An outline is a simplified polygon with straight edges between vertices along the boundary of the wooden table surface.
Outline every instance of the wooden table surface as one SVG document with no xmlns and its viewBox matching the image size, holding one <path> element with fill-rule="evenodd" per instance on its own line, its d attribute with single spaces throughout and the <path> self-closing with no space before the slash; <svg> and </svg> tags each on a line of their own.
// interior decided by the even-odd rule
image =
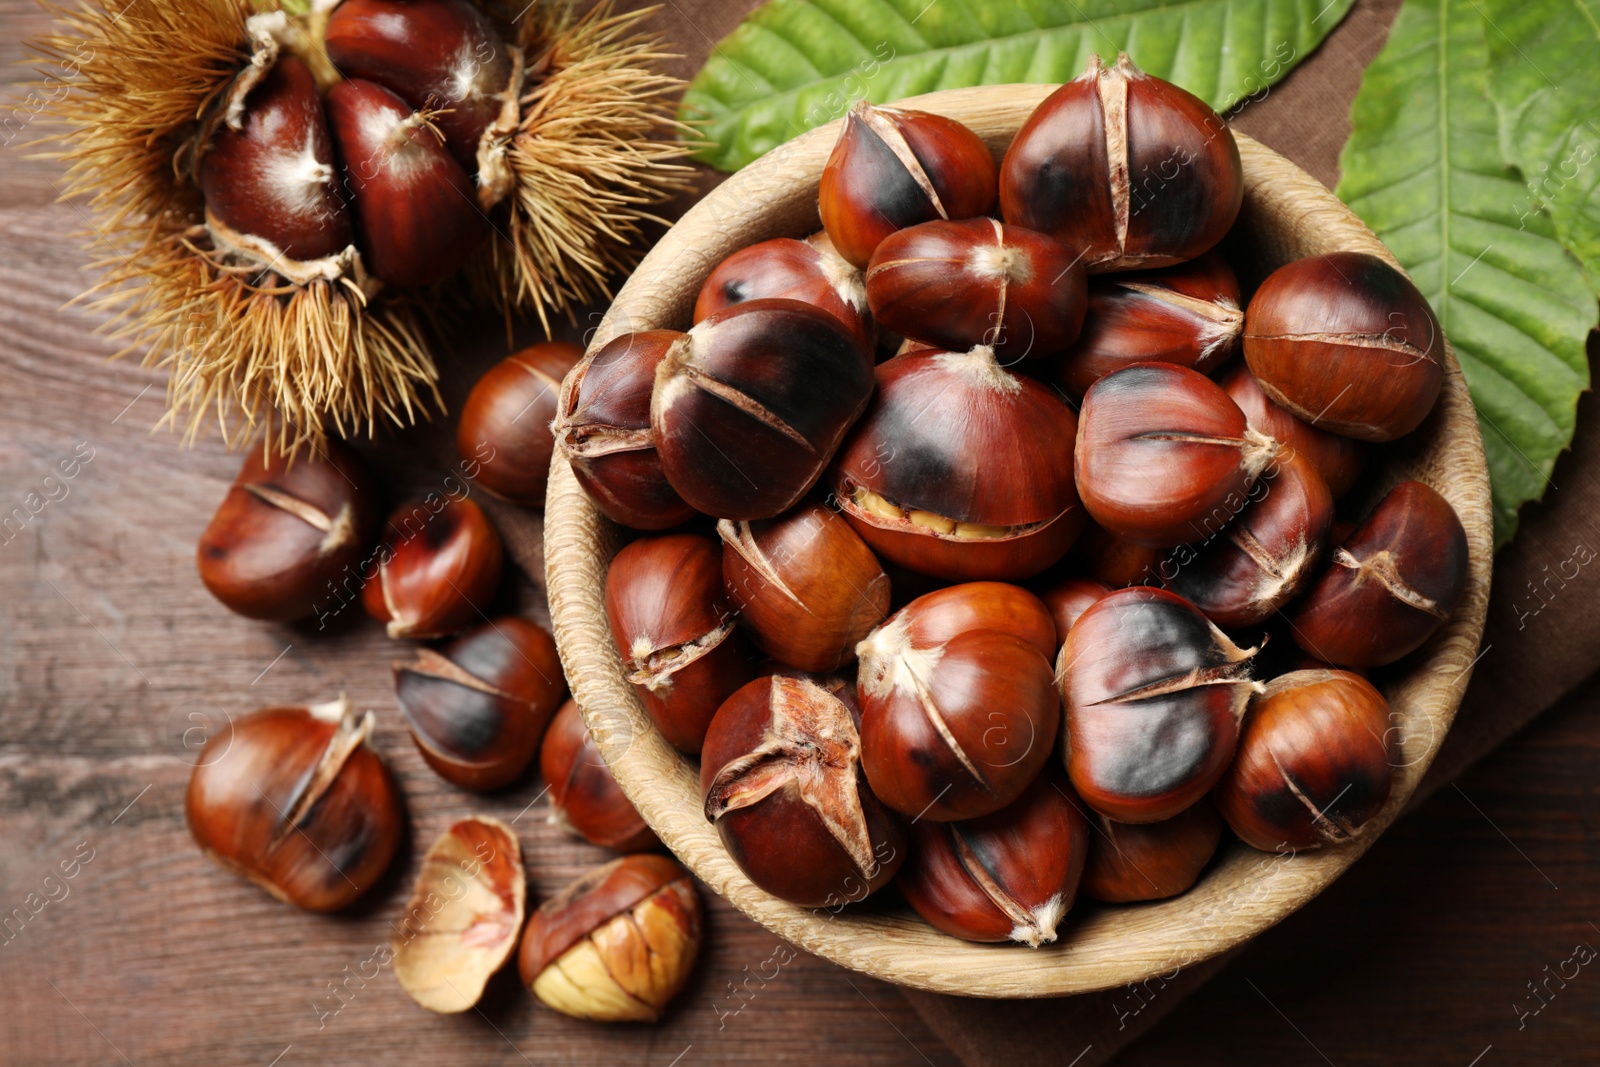
<svg viewBox="0 0 1600 1067">
<path fill-rule="evenodd" d="M 404 900 L 422 848 L 455 817 L 478 810 L 506 818 L 520 831 L 537 900 L 607 856 L 547 826 L 543 786 L 534 777 L 487 801 L 453 790 L 422 765 L 394 710 L 389 665 L 403 651 L 353 610 L 326 631 L 255 624 L 224 612 L 194 577 L 193 544 L 239 464 L 213 438 L 185 451 L 168 432 L 150 432 L 162 409 L 163 374 L 116 361 L 93 316 L 61 307 L 83 288 L 80 210 L 55 203 L 58 166 L 26 159 L 15 143 L 0 151 L 0 514 L 34 493 L 55 498 L 16 535 L 0 530 L 0 911 L 37 911 L 0 948 L 0 1063 L 19 1066 L 92 1064 L 601 1063 L 955 1064 L 896 989 L 802 955 L 767 982 L 750 978 L 779 943 L 709 893 L 706 950 L 690 986 L 660 1026 L 610 1028 L 569 1020 L 536 1006 L 508 972 L 496 978 L 480 1011 L 446 1019 L 422 1011 L 369 962 Z M 1334 889 L 1258 943 L 1119 1061 L 1126 1064 L 1593 1063 L 1600 1045 L 1600 975 L 1572 962 L 1576 944 L 1600 945 L 1600 687 L 1591 686 L 1396 828 Z M 379 714 L 376 744 L 396 771 L 411 810 L 412 840 L 388 880 L 350 914 L 322 918 L 291 911 L 214 867 L 196 852 L 183 825 L 182 796 L 193 756 L 184 732 L 268 705 L 322 700 L 342 691 Z M 446 421 L 368 448 L 395 498 L 438 482 L 450 461 Z M 0 0 L 0 59 L 13 79 L 23 39 L 46 24 L 29 0 Z M 467 332 L 450 362 L 455 402 L 478 368 L 506 352 L 503 336 Z M 733 15 L 688 18 L 675 4 L 681 34 L 721 35 Z M 527 583 L 507 605 L 542 616 L 541 592 Z M 60 460 L 89 456 L 70 482 L 46 482 Z"/>
</svg>

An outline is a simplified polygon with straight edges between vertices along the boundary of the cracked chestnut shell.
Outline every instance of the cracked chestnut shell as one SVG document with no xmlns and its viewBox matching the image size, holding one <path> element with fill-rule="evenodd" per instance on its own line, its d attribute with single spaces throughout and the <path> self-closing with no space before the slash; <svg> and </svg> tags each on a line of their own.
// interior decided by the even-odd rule
<svg viewBox="0 0 1600 1067">
<path fill-rule="evenodd" d="M 629 679 L 654 724 L 670 744 L 691 755 L 698 754 L 713 716 L 724 700 L 751 677 L 752 668 L 724 593 L 721 549 L 717 542 L 694 533 L 642 538 L 623 548 L 612 561 L 606 580 L 606 608 L 611 631 Z"/>
<path fill-rule="evenodd" d="M 1172 898 L 1190 889 L 1213 857 L 1220 842 L 1224 822 L 1211 801 L 1203 799 L 1169 820 L 1144 825 L 1119 823 L 1097 814 L 1092 816 L 1098 831 L 1093 837 L 1081 887 L 1086 896 L 1108 903 L 1127 903 Z"/>
<path fill-rule="evenodd" d="M 1271 273 L 1252 298 L 1245 317 L 1244 358 L 1269 399 L 1315 427 L 1367 441 L 1386 442 L 1413 431 L 1432 410 L 1443 385 L 1444 337 L 1431 307 L 1408 278 L 1378 257 L 1365 253 L 1341 252 L 1294 261 Z"/>
<path fill-rule="evenodd" d="M 1169 819 L 1199 800 L 1220 779 L 1233 755 L 1241 718 L 1251 694 L 1260 687 L 1249 678 L 1250 662 L 1257 649 L 1240 649 L 1188 601 L 1166 590 L 1137 587 L 1117 591 L 1095 603 L 1073 624 L 1057 663 L 1066 716 L 1063 754 L 1070 777 L 1080 797 L 1094 810 L 1120 822 L 1147 823 Z"/>
<path fill-rule="evenodd" d="M 874 318 L 887 329 L 948 350 L 965 351 L 981 344 L 991 346 L 1005 363 L 1051 355 L 1072 344 L 1084 323 L 1087 294 L 1086 276 L 1077 250 L 1044 235 L 986 218 L 922 223 L 890 234 L 879 243 L 866 272 L 866 293 Z"/>
<path fill-rule="evenodd" d="M 1049 658 L 1055 651 L 1055 626 L 1043 604 L 1027 591 L 1000 583 L 981 582 L 949 587 L 914 600 L 858 645 L 863 767 L 876 795 L 891 808 L 919 819 L 942 821 L 972 818 L 1000 809 L 1016 798 L 1048 762 L 1060 726 L 1061 712 Z"/>
<path fill-rule="evenodd" d="M 1244 320 L 1237 280 L 1225 261 L 1213 252 L 1196 260 L 1161 270 L 1096 277 L 1088 283 L 1087 314 L 1078 340 L 1053 363 L 1053 378 L 1072 395 L 1081 398 L 1100 377 L 1140 361 L 1171 363 L 1207 373 L 1227 360 L 1236 351 Z"/>
<path fill-rule="evenodd" d="M 758 678 L 738 690 L 720 707 L 707 735 L 700 766 L 704 810 L 738 867 L 761 889 L 803 907 L 834 907 L 861 900 L 893 879 L 906 856 L 906 835 L 901 821 L 872 794 L 861 768 L 860 713 L 852 687 L 840 678 L 781 674 Z"/>
<path fill-rule="evenodd" d="M 1033 576 L 1063 556 L 1081 528 L 1083 518 L 1073 474 L 1077 418 L 1049 387 L 1001 368 L 992 349 L 982 345 L 967 352 L 919 352 L 897 357 L 877 367 L 878 392 L 867 412 L 843 446 L 830 477 L 839 506 L 865 541 L 884 559 L 919 572 L 955 581 L 986 579 L 1018 580 Z"/>
<path fill-rule="evenodd" d="M 1218 385 L 1196 371 L 1168 363 L 1134 364 L 1098 380 L 1087 393 L 1080 414 L 1076 455 L 1076 487 L 1090 516 L 1110 532 L 1140 543 L 1162 548 L 1205 539 L 1229 523 L 1245 505 L 1250 488 L 1278 451 L 1277 441 L 1249 427 L 1242 412 Z"/>
<path fill-rule="evenodd" d="M 823 472 L 846 433 L 865 408 L 874 386 L 870 354 L 851 330 L 830 314 L 794 300 L 762 299 L 741 303 L 702 321 L 670 346 L 658 365 L 651 405 L 651 425 L 662 467 L 673 488 L 695 509 L 718 518 L 739 520 L 773 517 L 797 503 Z"/>
<path fill-rule="evenodd" d="M 1015 942 L 1035 947 L 1056 941 L 1058 926 L 1075 901 L 1089 848 L 1089 826 L 1076 806 L 1048 774 L 1032 782 L 1019 798 L 998 811 L 963 822 L 918 821 L 912 828 L 912 853 L 896 884 L 917 913 L 934 927 L 953 936 L 976 942 Z"/>
<path fill-rule="evenodd" d="M 396 698 L 420 754 L 442 778 L 464 789 L 487 792 L 514 781 L 530 763 L 567 688 L 552 635 L 529 620 L 510 616 L 488 621 L 437 650 L 421 648 L 412 663 L 395 665 Z"/>
<path fill-rule="evenodd" d="M 223 501 L 202 534 L 197 547 L 197 569 L 206 589 L 230 610 L 250 618 L 282 623 L 310 617 L 332 583 L 349 569 L 359 565 L 377 537 L 378 517 L 367 472 L 353 452 L 331 440 L 319 451 L 290 460 L 277 452 L 252 449 Z"/>
<path fill-rule="evenodd" d="M 654 1022 L 683 986 L 693 968 L 701 940 L 702 916 L 699 897 L 686 871 L 672 859 L 657 855 L 632 855 L 594 869 L 545 902 L 528 921 L 517 957 L 521 982 L 546 1006 L 572 1017 L 608 1022 Z"/>
<path fill-rule="evenodd" d="M 540 751 L 540 772 L 549 789 L 551 813 L 547 821 L 596 845 L 620 852 L 650 851 L 661 847 L 658 839 L 622 791 L 583 720 L 576 701 L 568 699 L 557 712 L 546 733 Z"/>
<path fill-rule="evenodd" d="M 342 697 L 324 705 L 267 708 L 243 717 L 210 740 L 191 776 L 185 799 L 185 815 L 191 834 L 203 852 L 221 867 L 252 882 L 282 901 L 310 911 L 331 912 L 353 903 L 382 877 L 396 851 L 404 819 L 400 796 L 380 757 L 369 743 L 375 719 L 370 711 L 358 717 L 348 701 Z"/>
<path fill-rule="evenodd" d="M 1340 666 L 1360 668 L 1391 664 L 1421 646 L 1453 612 L 1467 586 L 1468 547 L 1464 529 L 1452 506 L 1435 489 L 1411 480 L 1394 487 L 1346 540 L 1334 550 L 1328 567 L 1289 616 L 1295 639 L 1302 649 L 1319 660 Z"/>
<path fill-rule="evenodd" d="M 819 209 L 824 228 L 841 256 L 864 271 L 879 243 L 896 230 L 927 221 L 973 218 L 987 214 L 996 203 L 997 167 L 991 151 L 972 130 L 952 119 L 926 112 L 876 106 L 859 99 L 847 113 L 844 128 L 828 159 L 819 185 Z"/>
<path fill-rule="evenodd" d="M 467 462 L 478 462 L 477 483 L 494 496 L 528 507 L 543 507 L 555 443 L 551 430 L 564 378 L 584 355 L 577 345 L 550 341 L 526 348 L 499 362 L 479 378 L 462 406 L 456 434 L 457 453 Z"/>
<path fill-rule="evenodd" d="M 378 551 L 379 573 L 362 588 L 362 605 L 371 617 L 385 624 L 391 638 L 431 639 L 459 632 L 483 617 L 497 593 L 505 555 L 499 534 L 476 502 L 433 495 L 401 506 L 388 519 L 385 541 Z"/>
<path fill-rule="evenodd" d="M 1302 670 L 1277 677 L 1251 702 L 1234 762 L 1214 792 L 1217 806 L 1235 832 L 1249 845 L 1266 851 L 1311 849 L 1355 840 L 1363 826 L 1382 809 L 1390 794 L 1393 760 L 1385 739 L 1392 728 L 1389 704 L 1368 681 L 1352 673 L 1334 670 Z"/>
<path fill-rule="evenodd" d="M 1223 376 L 1219 383 L 1244 414 L 1249 426 L 1279 442 L 1280 450 L 1293 451 L 1306 457 L 1321 474 L 1334 498 L 1339 499 L 1353 486 L 1361 474 L 1371 446 L 1349 437 L 1319 429 L 1302 420 L 1268 398 L 1246 364 L 1240 363 Z"/>
<path fill-rule="evenodd" d="M 861 271 L 839 255 L 824 231 L 805 240 L 777 238 L 749 246 L 724 259 L 701 286 L 694 309 L 694 324 L 735 305 L 752 300 L 772 298 L 797 300 L 831 314 L 851 329 L 869 352 L 874 344 L 875 336 L 868 310 L 867 294 Z"/>
<path fill-rule="evenodd" d="M 1083 252 L 1090 273 L 1160 267 L 1195 258 L 1215 245 L 1230 229 L 1242 204 L 1244 183 L 1240 158 L 1231 130 L 1209 106 L 1180 87 L 1145 73 L 1123 52 L 1111 68 L 1092 55 L 1087 70 L 1043 101 L 1018 132 L 1002 162 L 999 189 L 1002 212 L 1008 222 L 1051 235 Z"/>
<path fill-rule="evenodd" d="M 559 411 L 553 425 L 556 448 L 568 461 L 577 480 L 601 512 L 620 524 L 642 530 L 660 530 L 679 525 L 697 513 L 667 482 L 651 427 L 650 406 L 656 370 L 669 348 L 685 336 L 677 331 L 656 330 L 621 335 L 587 356 L 564 381 L 559 401 Z"/>
</svg>

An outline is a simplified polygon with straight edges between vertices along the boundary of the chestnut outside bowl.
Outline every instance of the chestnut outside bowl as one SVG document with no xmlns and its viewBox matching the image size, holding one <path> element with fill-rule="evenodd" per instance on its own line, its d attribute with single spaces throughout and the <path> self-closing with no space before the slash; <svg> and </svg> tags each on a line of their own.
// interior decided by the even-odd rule
<svg viewBox="0 0 1600 1067">
<path fill-rule="evenodd" d="M 552 467 L 544 525 L 546 581 L 556 637 L 574 695 L 620 785 L 653 829 L 694 874 L 756 921 L 809 952 L 889 982 L 945 993 L 987 997 L 1047 997 L 1096 991 L 1171 973 L 1237 946 L 1296 911 L 1353 863 L 1406 804 L 1441 744 L 1468 682 L 1485 620 L 1492 554 L 1489 483 L 1476 416 L 1456 359 L 1448 348 L 1442 400 L 1423 427 L 1385 452 L 1370 502 L 1397 481 L 1414 478 L 1432 485 L 1451 502 L 1465 526 L 1470 552 L 1468 585 L 1457 611 L 1428 644 L 1407 660 L 1409 671 L 1384 688 L 1395 713 L 1392 739 L 1400 752 L 1392 796 L 1358 842 L 1294 856 L 1262 853 L 1231 839 L 1194 889 L 1174 899 L 1132 906 L 1098 906 L 1081 898 L 1064 923 L 1060 941 L 1042 948 L 968 943 L 940 933 L 902 906 L 875 898 L 836 912 L 796 907 L 755 888 L 730 859 L 701 806 L 698 769 L 657 734 L 629 685 L 610 636 L 603 601 L 606 569 L 628 534 L 596 511 L 559 454 Z M 730 178 L 687 213 L 649 253 L 625 285 L 590 343 L 595 348 L 621 333 L 658 328 L 687 329 L 701 282 L 723 258 L 752 243 L 776 237 L 803 237 L 819 229 L 817 193 L 820 176 L 842 124 L 837 121 L 786 143 Z M 1243 211 L 1224 248 L 1250 289 L 1273 269 L 1296 258 L 1342 250 L 1365 251 L 1395 261 L 1369 229 L 1322 185 L 1276 153 L 1237 133 L 1246 184 Z M 1024 120 L 1055 85 L 1011 85 L 939 92 L 910 99 L 904 105 L 957 118 L 984 138 L 999 158 Z"/>
</svg>

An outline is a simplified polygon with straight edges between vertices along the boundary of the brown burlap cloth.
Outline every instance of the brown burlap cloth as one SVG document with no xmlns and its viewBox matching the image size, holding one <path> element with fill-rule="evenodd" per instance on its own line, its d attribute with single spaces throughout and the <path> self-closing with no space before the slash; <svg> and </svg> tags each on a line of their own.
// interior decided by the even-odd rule
<svg viewBox="0 0 1600 1067">
<path fill-rule="evenodd" d="M 1580 404 L 1579 431 L 1571 453 L 1561 458 L 1543 502 L 1526 508 L 1516 541 L 1498 556 L 1482 656 L 1461 711 L 1434 764 L 1411 803 L 1416 804 L 1508 738 L 1600 668 L 1600 619 L 1592 609 L 1598 580 L 1586 570 L 1562 578 L 1562 564 L 1600 551 L 1600 458 L 1600 434 L 1592 394 Z M 1125 990 L 1058 999 L 1013 1001 L 970 999 L 904 990 L 931 1030 L 971 1067 L 1095 1066 L 1106 1062 L 1230 962 L 1227 956 L 1180 972 L 1146 1010 L 1124 1021 L 1114 1006 Z M 1339 153 L 1349 134 L 1349 111 L 1363 71 L 1382 47 L 1401 0 L 1359 0 L 1343 22 L 1284 81 L 1245 104 L 1232 119 L 1237 127 L 1289 158 L 1330 187 L 1337 182 Z M 686 77 L 697 71 L 712 48 L 756 4 L 750 0 L 670 0 L 652 22 L 682 57 L 673 66 Z M 508 536 L 520 564 L 539 581 L 543 553 L 533 537 Z M 1093 1046 L 1075 1062 L 1072 1050 Z M 516 532 L 538 533 L 532 521 Z M 1598 350 L 1591 335 L 1591 364 Z"/>
</svg>

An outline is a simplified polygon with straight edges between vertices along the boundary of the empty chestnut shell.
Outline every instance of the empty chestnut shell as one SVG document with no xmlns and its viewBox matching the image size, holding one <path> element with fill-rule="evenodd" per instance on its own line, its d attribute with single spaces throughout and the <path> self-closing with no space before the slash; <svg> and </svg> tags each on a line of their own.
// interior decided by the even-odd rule
<svg viewBox="0 0 1600 1067">
<path fill-rule="evenodd" d="M 500 537 L 480 507 L 468 498 L 455 499 L 435 494 L 402 506 L 389 517 L 385 542 L 380 548 L 377 580 L 367 582 L 362 591 L 363 607 L 372 618 L 385 623 L 390 638 L 431 639 L 459 632 L 484 617 L 498 590 L 504 555 Z"/>
<path fill-rule="evenodd" d="M 1179 895 L 1192 887 L 1217 850 L 1224 823 L 1212 802 L 1203 799 L 1169 820 L 1144 825 L 1119 823 L 1100 815 L 1091 816 L 1099 833 L 1093 837 L 1080 889 L 1086 896 L 1108 903 L 1126 903 L 1165 899 Z"/>
<path fill-rule="evenodd" d="M 1133 586 L 1098 600 L 1071 627 L 1057 664 L 1066 712 L 1064 759 L 1077 793 L 1092 809 L 1120 822 L 1149 823 L 1171 818 L 1200 799 L 1227 769 L 1238 737 L 1239 723 L 1250 695 L 1260 687 L 1249 679 L 1250 661 L 1257 649 L 1240 649 L 1189 602 L 1165 590 Z"/>
<path fill-rule="evenodd" d="M 485 791 L 499 788 L 515 780 L 532 760 L 553 714 L 565 696 L 566 686 L 554 641 L 548 632 L 526 619 L 504 616 L 471 630 L 439 650 L 420 648 L 413 663 L 395 665 L 396 697 L 416 745 L 426 761 L 443 779 L 468 790 Z"/>
<path fill-rule="evenodd" d="M 1217 806 L 1235 832 L 1249 845 L 1266 851 L 1308 849 L 1350 841 L 1384 805 L 1390 794 L 1393 760 L 1385 739 L 1391 728 L 1389 704 L 1368 681 L 1347 671 L 1305 670 L 1279 676 L 1251 701 L 1235 760 L 1215 792 Z"/>
<path fill-rule="evenodd" d="M 1323 477 L 1334 499 L 1340 498 L 1355 484 L 1363 469 L 1369 445 L 1349 437 L 1316 428 L 1270 400 L 1245 364 L 1240 363 L 1219 379 L 1223 389 L 1242 411 L 1249 426 L 1279 442 L 1281 449 L 1294 451 L 1306 457 Z"/>
<path fill-rule="evenodd" d="M 457 450 L 462 459 L 478 463 L 477 483 L 493 495 L 527 507 L 543 507 L 555 442 L 551 431 L 563 379 L 582 357 L 582 350 L 576 345 L 558 342 L 537 344 L 507 357 L 484 374 L 473 387 L 462 408 L 456 435 Z"/>
<path fill-rule="evenodd" d="M 621 852 L 649 851 L 660 847 L 658 839 L 622 791 L 583 720 L 576 702 L 569 699 L 557 712 L 546 733 L 540 752 L 541 773 L 549 789 L 551 805 L 550 822 L 599 846 Z"/>
<path fill-rule="evenodd" d="M 835 907 L 865 898 L 894 877 L 906 855 L 906 837 L 899 819 L 875 798 L 861 770 L 860 713 L 852 687 L 842 679 L 779 674 L 755 679 L 732 695 L 719 709 L 707 735 L 700 767 L 706 819 L 714 823 L 730 855 L 750 880 L 769 893 L 804 907 Z"/>
<path fill-rule="evenodd" d="M 874 345 L 874 333 L 868 312 L 867 296 L 861 271 L 839 255 L 824 231 L 804 241 L 790 238 L 779 238 L 761 242 L 736 252 L 720 263 L 703 284 L 695 305 L 693 319 L 695 324 L 734 305 L 755 299 L 776 298 L 797 300 L 814 306 L 838 318 L 856 334 L 867 351 Z"/>
<path fill-rule="evenodd" d="M 1395 487 L 1332 554 L 1330 565 L 1289 616 L 1297 644 L 1316 659 L 1341 666 L 1370 667 L 1390 664 L 1420 647 L 1452 613 L 1466 588 L 1468 553 L 1465 531 L 1453 508 L 1439 493 L 1421 482 L 1409 481 Z"/>
<path fill-rule="evenodd" d="M 1082 813 L 1048 774 L 1036 780 L 1011 804 L 987 815 L 961 822 L 918 821 L 913 827 L 912 853 L 896 884 L 919 915 L 939 930 L 970 941 L 987 942 L 1013 941 L 1035 947 L 1057 940 L 1057 927 L 1074 902 L 1085 867 L 1090 831 Z"/>
</svg>

